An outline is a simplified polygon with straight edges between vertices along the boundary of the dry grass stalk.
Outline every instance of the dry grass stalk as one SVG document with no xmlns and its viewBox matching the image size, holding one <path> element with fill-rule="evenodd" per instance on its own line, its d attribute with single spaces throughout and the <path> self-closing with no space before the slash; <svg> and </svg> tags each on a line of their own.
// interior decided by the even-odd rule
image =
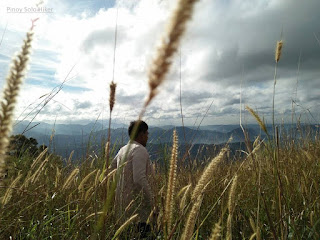
<svg viewBox="0 0 320 240">
<path fill-rule="evenodd" d="M 106 160 L 105 167 L 105 175 L 106 177 L 108 176 L 109 168 L 109 161 L 110 151 L 111 133 L 111 121 L 112 111 L 115 103 L 115 99 L 116 85 L 113 80 L 112 81 L 110 84 L 110 88 L 109 105 L 109 119 L 108 136 L 106 145 L 105 150 L 105 162 Z M 106 178 L 106 187 L 105 185 L 104 194 L 104 198 L 106 201 L 108 194 L 108 178 Z M 115 60 L 115 56 L 114 54 L 114 58 Z M 114 59 L 114 63 L 115 65 L 115 61 Z"/>
<path fill-rule="evenodd" d="M 251 155 L 253 155 L 257 153 L 261 147 L 263 142 L 265 141 L 260 141 L 262 142 L 258 143 L 259 144 L 255 146 L 251 153 Z"/>
<path fill-rule="evenodd" d="M 181 237 L 182 240 L 186 240 L 191 239 L 193 234 L 195 223 L 197 219 L 198 215 L 202 202 L 204 194 L 208 186 L 210 185 L 211 181 L 209 181 L 203 188 L 202 190 L 197 197 L 197 199 L 195 200 L 191 210 L 188 217 L 183 233 Z"/>
<path fill-rule="evenodd" d="M 84 185 L 88 180 L 97 170 L 93 170 L 93 171 L 86 175 L 88 176 L 84 177 L 80 184 L 79 183 L 78 189 L 79 191 L 83 191 L 84 189 Z"/>
<path fill-rule="evenodd" d="M 95 212 L 87 216 L 85 219 L 86 220 L 90 219 L 91 217 L 103 214 L 102 210 L 101 212 Z"/>
<path fill-rule="evenodd" d="M 18 95 L 23 81 L 28 64 L 30 54 L 31 50 L 31 45 L 33 37 L 33 24 L 31 28 L 26 35 L 26 40 L 25 38 L 21 51 L 17 55 L 12 61 L 12 65 L 9 72 L 8 76 L 6 79 L 6 85 L 3 91 L 3 98 L 0 103 L 0 161 L 0 181 L 2 176 L 4 176 L 6 167 L 6 154 L 7 148 L 9 144 L 10 139 L 10 135 L 12 128 L 14 111 L 17 100 Z"/>
<path fill-rule="evenodd" d="M 47 148 L 43 150 L 33 162 L 30 169 L 33 170 L 31 169 L 35 169 L 34 168 L 37 164 L 47 152 L 48 150 L 48 148 Z"/>
<path fill-rule="evenodd" d="M 172 62 L 172 57 L 177 50 L 180 42 L 180 40 L 185 31 L 187 22 L 192 16 L 194 5 L 198 0 L 179 0 L 176 8 L 171 17 L 169 24 L 165 33 L 162 39 L 161 44 L 158 48 L 156 55 L 153 60 L 148 76 L 149 80 L 149 95 L 145 103 L 145 108 L 149 105 L 151 101 L 157 93 L 157 88 L 161 85 L 164 80 L 166 75 L 168 72 Z"/>
<path fill-rule="evenodd" d="M 275 106 L 275 95 L 277 79 L 277 68 L 279 60 L 280 60 L 281 54 L 283 43 L 282 39 L 281 41 L 277 41 L 276 49 L 275 54 L 275 60 L 276 62 L 274 76 L 274 83 L 273 94 L 272 111 L 272 116 L 273 130 L 273 134 L 275 134 L 274 130 L 275 126 L 275 120 L 274 116 Z"/>
<path fill-rule="evenodd" d="M 226 239 L 228 240 L 232 240 L 232 220 L 233 214 L 235 207 L 235 197 L 237 184 L 237 180 L 238 178 L 236 174 L 233 180 L 233 183 L 232 183 L 229 195 L 228 203 L 228 207 L 229 213 L 227 220 L 227 234 Z"/>
<path fill-rule="evenodd" d="M 115 175 L 117 171 L 117 169 L 112 170 L 109 174 L 108 172 L 107 178 L 109 178 Z"/>
<path fill-rule="evenodd" d="M 256 225 L 252 217 L 250 216 L 249 220 L 250 224 L 251 227 L 254 232 L 256 232 Z"/>
<path fill-rule="evenodd" d="M 209 164 L 204 171 L 199 180 L 192 194 L 191 200 L 194 201 L 196 200 L 203 190 L 205 186 L 212 178 L 214 172 L 216 168 L 220 162 L 223 158 L 226 152 L 227 152 L 227 148 L 223 148 L 220 152 L 219 155 L 214 158 Z"/>
<path fill-rule="evenodd" d="M 107 143 L 105 148 L 106 160 L 106 175 L 108 175 L 109 160 L 110 148 L 110 144 L 111 138 L 110 140 L 111 134 L 111 117 L 115 102 L 115 98 L 116 88 L 117 84 L 112 81 L 110 84 L 110 88 L 109 103 L 110 113 L 109 120 L 108 136 Z"/>
<path fill-rule="evenodd" d="M 278 41 L 277 42 L 275 54 L 275 59 L 276 63 L 278 63 L 280 59 L 282 50 L 283 42 L 282 40 Z"/>
<path fill-rule="evenodd" d="M 97 186 L 98 184 L 101 173 L 101 171 L 99 168 L 95 178 L 94 186 Z"/>
<path fill-rule="evenodd" d="M 246 108 L 250 113 L 256 120 L 263 131 L 268 135 L 267 129 L 265 124 L 261 119 L 257 113 L 251 108 L 248 106 L 246 106 Z"/>
<path fill-rule="evenodd" d="M 180 206 L 180 211 L 182 212 L 184 209 L 186 205 L 188 195 L 189 195 L 191 188 L 191 184 L 188 185 L 184 187 L 184 188 L 180 190 L 180 193 L 183 189 L 184 190 L 184 194 L 182 198 L 181 197 Z"/>
<path fill-rule="evenodd" d="M 59 168 L 57 167 L 56 168 L 55 184 L 56 189 L 59 185 L 59 182 L 61 174 L 61 172 Z"/>
<path fill-rule="evenodd" d="M 38 179 L 40 175 L 40 174 L 43 170 L 44 168 L 46 163 L 48 162 L 48 158 L 46 158 L 40 165 L 33 175 L 32 175 L 30 179 L 31 183 L 35 183 Z M 26 182 L 28 182 L 29 179 L 27 179 Z M 27 185 L 29 184 L 25 184 Z"/>
<path fill-rule="evenodd" d="M 102 185 L 111 177 L 115 176 L 115 175 L 117 171 L 117 169 L 112 170 L 109 174 L 108 172 L 108 175 L 101 180 L 100 184 Z"/>
<path fill-rule="evenodd" d="M 69 188 L 69 187 L 71 183 L 79 172 L 79 168 L 74 169 L 72 172 L 71 172 L 69 176 L 65 182 L 62 188 L 62 190 L 64 190 L 68 188 Z"/>
<path fill-rule="evenodd" d="M 133 205 L 135 201 L 135 199 L 133 199 L 127 206 L 125 209 L 125 212 L 128 212 Z"/>
<path fill-rule="evenodd" d="M 23 175 L 20 172 L 16 178 L 15 178 L 7 189 L 3 198 L 2 201 L 3 206 L 7 204 L 10 200 L 11 199 L 13 190 L 16 186 Z"/>
<path fill-rule="evenodd" d="M 89 201 L 89 197 L 91 197 L 94 192 L 94 188 L 92 185 L 86 192 L 84 197 L 86 202 L 88 199 Z"/>
<path fill-rule="evenodd" d="M 260 235 L 261 231 L 260 233 L 260 229 L 261 228 L 257 227 L 256 234 L 256 240 L 261 240 L 261 233 Z"/>
<path fill-rule="evenodd" d="M 221 228 L 220 223 L 216 223 L 212 232 L 211 237 L 210 235 L 210 240 L 217 240 L 221 239 Z"/>
<path fill-rule="evenodd" d="M 110 130 L 111 124 L 109 127 L 108 134 L 108 138 L 105 148 L 106 163 L 105 170 L 104 172 L 107 177 L 109 170 L 109 163 L 110 147 Z M 109 123 L 111 122 L 111 114 L 110 116 Z"/>
<path fill-rule="evenodd" d="M 71 166 L 71 161 L 74 153 L 74 149 L 70 154 L 67 162 L 69 166 L 70 164 Z"/>
<path fill-rule="evenodd" d="M 171 226 L 173 213 L 174 195 L 175 193 L 176 177 L 177 161 L 178 143 L 178 138 L 175 130 L 174 129 L 173 134 L 173 144 L 171 158 L 170 162 L 170 166 L 168 182 L 166 199 L 165 212 L 165 217 L 167 225 L 168 232 L 172 231 L 171 230 Z"/>
<path fill-rule="evenodd" d="M 138 214 L 134 214 L 136 215 L 131 216 L 126 222 L 122 224 L 116 232 L 113 238 L 111 239 L 116 239 L 127 226 L 131 223 L 137 218 Z"/>
<path fill-rule="evenodd" d="M 28 186 L 30 179 L 31 173 L 32 175 L 31 171 L 28 171 L 28 172 L 25 178 L 24 177 L 24 181 L 20 187 L 19 191 L 20 190 L 21 191 Z"/>
<path fill-rule="evenodd" d="M 254 233 L 250 236 L 249 240 L 252 240 L 256 238 L 256 233 Z"/>
</svg>

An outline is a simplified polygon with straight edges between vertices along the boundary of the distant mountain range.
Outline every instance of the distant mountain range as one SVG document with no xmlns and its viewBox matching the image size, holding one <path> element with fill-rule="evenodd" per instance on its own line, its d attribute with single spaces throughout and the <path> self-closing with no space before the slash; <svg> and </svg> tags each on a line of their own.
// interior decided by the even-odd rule
<svg viewBox="0 0 320 240">
<path fill-rule="evenodd" d="M 24 136 L 36 138 L 40 146 L 43 144 L 48 146 L 58 154 L 66 158 L 74 149 L 76 159 L 86 154 L 88 148 L 95 151 L 99 151 L 103 148 L 103 144 L 106 140 L 108 130 L 103 128 L 103 125 L 99 123 L 90 123 L 85 125 L 75 124 L 61 124 L 33 123 L 28 126 L 28 122 L 21 122 L 14 127 L 13 134 L 20 134 L 24 132 Z M 157 145 L 168 144 L 172 142 L 172 137 L 173 129 L 176 129 L 180 146 L 191 144 L 195 146 L 208 145 L 217 145 L 225 143 L 232 136 L 233 138 L 232 143 L 239 143 L 244 142 L 244 135 L 242 129 L 237 125 L 211 125 L 209 126 L 193 127 L 194 126 L 182 127 L 167 126 L 159 127 L 150 127 L 149 132 L 149 138 L 148 145 L 154 149 L 158 149 Z M 127 126 L 116 125 L 116 128 L 111 129 L 111 143 L 121 146 L 128 142 Z M 263 139 L 267 135 L 260 129 L 259 125 L 246 125 L 247 132 L 252 142 L 259 134 Z M 316 132 L 319 128 L 315 125 L 303 125 L 299 134 L 308 132 L 307 129 L 311 129 L 311 132 Z M 295 128 L 289 124 L 284 126 L 283 131 L 290 131 Z M 272 133 L 272 126 L 267 126 L 268 132 Z M 53 136 L 52 141 L 49 140 L 51 135 Z"/>
</svg>

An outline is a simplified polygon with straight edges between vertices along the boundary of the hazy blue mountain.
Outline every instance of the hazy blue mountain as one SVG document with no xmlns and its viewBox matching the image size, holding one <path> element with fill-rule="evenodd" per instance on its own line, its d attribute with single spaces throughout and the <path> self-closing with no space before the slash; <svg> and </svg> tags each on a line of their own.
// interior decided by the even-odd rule
<svg viewBox="0 0 320 240">
<path fill-rule="evenodd" d="M 59 134 L 76 135 L 88 134 L 91 132 L 95 132 L 95 131 L 103 129 L 103 125 L 100 123 L 89 123 L 85 125 L 77 124 L 50 124 L 42 122 L 33 122 L 28 126 L 29 122 L 25 121 L 24 121 L 14 126 L 13 131 L 14 134 L 20 134 L 24 132 L 38 133 L 41 134 L 47 135 L 51 135 L 54 128 L 54 130 L 55 134 Z"/>
<path fill-rule="evenodd" d="M 200 126 L 199 128 L 200 130 L 204 130 L 215 131 L 225 133 L 232 131 L 232 130 L 237 128 L 239 127 L 239 123 L 238 125 L 212 125 Z M 198 129 L 198 126 L 189 126 L 189 128 L 194 129 Z"/>
<path fill-rule="evenodd" d="M 102 150 L 106 141 L 108 130 L 100 123 L 90 123 L 85 125 L 77 124 L 54 124 L 40 123 L 33 123 L 29 126 L 29 130 L 23 134 L 28 137 L 32 137 L 38 140 L 39 145 L 43 144 L 49 146 L 54 151 L 64 157 L 69 156 L 70 152 L 75 151 L 74 157 L 78 159 L 86 154 L 88 149 L 98 152 Z M 209 126 L 204 126 L 198 129 L 187 127 L 175 127 L 171 126 L 159 127 L 150 127 L 149 132 L 149 145 L 156 149 L 165 144 L 171 145 L 172 141 L 172 134 L 174 129 L 176 129 L 180 146 L 208 146 L 212 146 L 223 145 L 232 135 L 234 147 L 239 143 L 244 142 L 244 135 L 239 125 L 211 125 Z M 319 130 L 317 125 L 303 125 L 299 127 L 288 124 L 280 128 L 281 134 L 287 134 L 294 132 L 296 138 L 308 135 L 313 136 Z M 111 143 L 120 147 L 128 142 L 128 138 L 127 127 L 111 128 Z M 246 125 L 245 128 L 248 133 L 250 140 L 253 141 L 259 134 L 263 139 L 267 135 L 260 129 L 259 125 Z M 13 134 L 21 134 L 27 126 L 28 122 L 22 122 L 14 127 Z M 272 126 L 268 124 L 267 128 L 270 136 L 272 132 Z M 54 127 L 54 137 L 49 141 Z"/>
</svg>

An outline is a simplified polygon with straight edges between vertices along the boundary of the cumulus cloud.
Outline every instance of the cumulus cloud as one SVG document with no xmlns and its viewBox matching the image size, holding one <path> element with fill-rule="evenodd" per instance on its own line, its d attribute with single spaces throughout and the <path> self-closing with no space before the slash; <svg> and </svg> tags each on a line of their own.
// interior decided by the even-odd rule
<svg viewBox="0 0 320 240">
<path fill-rule="evenodd" d="M 155 124 L 172 123 L 179 124 L 181 120 L 180 101 L 180 90 L 182 94 L 182 104 L 183 114 L 187 124 L 192 124 L 204 115 L 213 101 L 204 124 L 239 123 L 240 99 L 244 105 L 251 106 L 267 119 L 271 118 L 274 71 L 275 67 L 274 54 L 276 41 L 283 39 L 284 45 L 281 59 L 277 68 L 278 78 L 275 97 L 277 121 L 281 121 L 284 116 L 291 117 L 292 103 L 296 104 L 296 112 L 302 113 L 308 109 L 312 114 L 320 110 L 317 90 L 319 86 L 320 45 L 316 38 L 320 38 L 320 31 L 317 27 L 320 17 L 318 13 L 320 2 L 316 0 L 305 2 L 280 1 L 274 0 L 254 1 L 244 0 L 219 1 L 203 0 L 196 5 L 195 13 L 180 47 L 181 52 L 174 59 L 174 63 L 165 83 L 147 111 L 145 117 Z M 114 118 L 118 120 L 132 120 L 139 114 L 144 99 L 148 92 L 147 73 L 156 46 L 175 2 L 153 0 L 97 2 L 84 1 L 74 4 L 70 1 L 52 0 L 45 4 L 54 8 L 54 13 L 41 15 L 37 28 L 35 46 L 26 87 L 33 91 L 35 99 L 65 81 L 65 86 L 42 113 L 41 118 L 52 119 L 59 106 L 64 110 L 62 118 L 80 120 L 108 116 L 108 85 L 114 77 L 118 85 L 114 113 Z M 3 0 L 0 5 L 0 33 L 4 31 L 6 22 L 8 26 L 3 43 L 0 47 L 0 74 L 2 81 L 12 54 L 17 50 L 26 30 L 30 24 L 26 21 L 35 15 L 8 15 L 4 7 L 14 2 Z M 35 100 L 23 93 L 24 104 L 29 104 Z M 118 13 L 117 44 L 115 49 L 115 24 Z M 27 2 L 16 0 L 14 5 L 21 6 Z M 113 54 L 115 50 L 116 55 L 114 60 Z M 182 85 L 180 89 L 180 77 Z"/>
<path fill-rule="evenodd" d="M 92 107 L 92 103 L 89 101 L 84 101 L 82 102 L 75 102 L 74 104 L 74 108 L 78 110 L 79 109 L 87 109 L 91 107 Z"/>
</svg>

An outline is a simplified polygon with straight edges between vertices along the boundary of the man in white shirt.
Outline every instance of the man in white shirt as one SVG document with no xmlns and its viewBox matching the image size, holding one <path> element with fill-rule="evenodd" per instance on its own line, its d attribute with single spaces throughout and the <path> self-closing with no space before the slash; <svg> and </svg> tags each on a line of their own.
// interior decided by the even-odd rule
<svg viewBox="0 0 320 240">
<path fill-rule="evenodd" d="M 156 207 L 154 195 L 152 189 L 154 174 L 146 147 L 145 149 L 148 139 L 148 125 L 143 121 L 135 121 L 130 123 L 128 130 L 128 132 L 130 139 L 129 143 L 120 149 L 111 164 L 111 169 L 117 169 L 117 180 L 118 178 L 116 193 L 116 209 L 118 217 L 120 217 L 125 221 L 126 219 L 134 214 L 138 213 L 138 219 L 139 225 L 145 226 L 152 209 Z"/>
</svg>

